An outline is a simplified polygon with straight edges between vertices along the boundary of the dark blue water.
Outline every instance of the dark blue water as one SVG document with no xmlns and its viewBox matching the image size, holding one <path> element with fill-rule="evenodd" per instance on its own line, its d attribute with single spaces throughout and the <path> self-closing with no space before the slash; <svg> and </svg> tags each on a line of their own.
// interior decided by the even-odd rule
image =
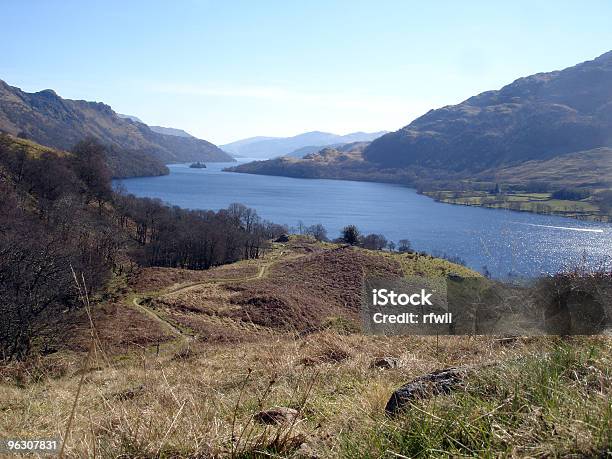
<svg viewBox="0 0 612 459">
<path fill-rule="evenodd" d="M 299 179 L 221 172 L 229 164 L 209 163 L 207 169 L 191 169 L 186 165 L 170 165 L 171 175 L 159 177 L 126 179 L 119 181 L 134 195 L 159 198 L 168 203 L 191 209 L 219 209 L 227 207 L 230 203 L 239 202 L 255 209 L 262 218 L 295 227 L 300 220 L 307 225 L 321 223 L 327 228 L 330 238 L 338 237 L 341 227 L 354 223 L 364 233 L 381 233 L 391 240 L 409 239 L 416 250 L 459 257 L 470 267 L 480 271 L 485 267 L 496 277 L 519 276 L 532 276 L 546 272 L 551 272 L 586 261 L 592 266 L 609 261 L 612 256 L 612 225 L 536 214 L 444 204 L 418 194 L 412 189 L 398 185 L 332 180 Z"/>
</svg>

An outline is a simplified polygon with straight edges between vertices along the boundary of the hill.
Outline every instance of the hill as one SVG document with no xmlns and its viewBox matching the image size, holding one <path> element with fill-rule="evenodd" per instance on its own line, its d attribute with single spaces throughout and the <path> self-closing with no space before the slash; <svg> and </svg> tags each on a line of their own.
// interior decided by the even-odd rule
<svg viewBox="0 0 612 459">
<path fill-rule="evenodd" d="M 150 267 L 135 274 L 127 284 L 119 284 L 118 296 L 92 305 L 91 313 L 64 319 L 65 331 L 40 339 L 42 354 L 34 360 L 0 367 L 0 401 L 8 407 L 0 421 L 0 431 L 45 438 L 62 433 L 79 390 L 80 396 L 65 450 L 69 457 L 92 457 L 106 451 L 120 457 L 385 457 L 392 450 L 396 457 L 517 456 L 595 457 L 610 450 L 611 347 L 609 337 L 545 337 L 429 336 L 374 336 L 360 333 L 356 322 L 359 305 L 359 281 L 365 273 L 399 276 L 417 273 L 444 275 L 457 267 L 433 259 L 339 247 L 292 237 L 288 243 L 275 244 L 265 257 L 203 271 Z M 384 408 L 395 389 L 418 377 L 449 367 L 465 369 L 459 387 L 415 398 L 405 410 L 390 417 Z M 263 423 L 259 413 L 272 407 L 283 407 L 296 418 Z"/>
<path fill-rule="evenodd" d="M 403 169 L 392 168 L 384 169 L 363 160 L 363 149 L 367 146 L 368 142 L 357 142 L 333 147 L 325 147 L 315 153 L 310 153 L 301 158 L 286 156 L 267 160 L 255 161 L 227 168 L 226 171 L 244 173 L 301 178 L 333 179 L 354 180 L 397 183 L 413 183 L 415 178 L 414 173 Z"/>
<path fill-rule="evenodd" d="M 87 137 L 93 137 L 116 149 L 118 155 L 135 155 L 134 171 L 146 162 L 153 163 L 146 166 L 152 168 L 159 167 L 159 163 L 202 161 L 234 161 L 231 157 L 211 143 L 200 139 L 161 134 L 152 130 L 143 123 L 119 116 L 107 104 L 78 100 L 63 99 L 50 89 L 34 93 L 27 93 L 0 80 L 0 130 L 15 135 L 20 134 L 41 144 L 67 151 L 78 142 Z M 123 162 L 129 161 L 126 157 Z"/>
<path fill-rule="evenodd" d="M 302 158 L 306 156 L 311 154 L 316 153 L 324 148 L 336 148 L 340 147 L 346 144 L 340 143 L 336 144 L 332 144 L 325 147 L 319 146 L 321 145 L 316 146 L 310 145 L 312 146 L 307 146 L 299 148 L 284 156 L 299 158 Z"/>
<path fill-rule="evenodd" d="M 284 155 L 288 155 L 297 150 L 306 147 L 320 149 L 326 146 L 337 144 L 337 145 L 364 141 L 370 141 L 384 134 L 386 131 L 372 133 L 358 132 L 352 133 L 345 135 L 339 135 L 325 132 L 313 131 L 291 137 L 283 138 L 255 137 L 220 146 L 226 151 L 243 157 L 262 158 L 266 159 Z"/>
<path fill-rule="evenodd" d="M 451 262 L 426 255 L 389 253 L 327 243 L 318 243 L 309 238 L 292 236 L 289 242 L 274 244 L 272 250 L 261 260 L 237 263 L 199 275 L 195 280 L 189 271 L 158 268 L 143 270 L 133 282 L 133 288 L 146 294 L 151 285 L 171 287 L 172 294 L 152 297 L 144 303 L 181 330 L 189 330 L 189 334 L 199 340 L 209 343 L 233 341 L 249 341 L 290 332 L 308 332 L 324 329 L 335 319 L 355 330 L 360 330 L 360 311 L 362 282 L 365 276 L 400 278 L 406 275 L 446 276 L 455 272 L 467 277 L 480 276 L 476 272 Z"/>
<path fill-rule="evenodd" d="M 150 126 L 150 129 L 155 132 L 162 134 L 175 136 L 180 137 L 195 138 L 191 134 L 181 129 L 173 128 L 158 126 Z"/>
<path fill-rule="evenodd" d="M 603 147 L 590 150 L 571 153 L 545 160 L 532 160 L 517 165 L 507 166 L 481 172 L 477 177 L 481 179 L 499 183 L 520 184 L 549 183 L 554 183 L 562 187 L 579 187 L 612 188 L 612 148 Z"/>
<path fill-rule="evenodd" d="M 364 151 L 365 160 L 387 167 L 409 167 L 415 165 L 432 168 L 470 173 L 505 165 L 517 164 L 532 160 L 545 160 L 571 153 L 612 145 L 612 51 L 597 58 L 560 71 L 541 73 L 519 79 L 499 90 L 484 92 L 459 104 L 431 111 L 400 130 L 386 135 L 372 142 Z"/>
</svg>

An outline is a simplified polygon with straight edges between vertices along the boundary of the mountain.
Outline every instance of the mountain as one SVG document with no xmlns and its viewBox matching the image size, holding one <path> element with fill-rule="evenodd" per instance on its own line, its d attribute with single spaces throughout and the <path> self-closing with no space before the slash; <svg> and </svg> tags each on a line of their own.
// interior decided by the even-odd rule
<svg viewBox="0 0 612 459">
<path fill-rule="evenodd" d="M 153 131 L 161 134 L 170 135 L 181 137 L 195 137 L 187 132 L 181 129 L 150 125 L 149 128 Z M 116 113 L 118 114 L 116 115 L 123 119 L 128 119 L 132 121 L 140 123 L 145 124 L 141 119 L 135 116 Z"/>
<path fill-rule="evenodd" d="M 384 167 L 400 167 L 423 166 L 467 173 L 534 160 L 546 160 L 566 154 L 612 145 L 612 51 L 593 60 L 559 71 L 538 74 L 519 79 L 499 90 L 484 92 L 459 104 L 432 110 L 403 128 L 373 141 L 364 151 L 364 159 Z"/>
<path fill-rule="evenodd" d="M 185 131 L 181 129 L 173 128 L 158 126 L 149 126 L 152 131 L 162 134 L 180 137 L 195 138 L 195 137 Z"/>
<path fill-rule="evenodd" d="M 221 146 L 222 149 L 229 152 L 243 157 L 262 158 L 271 158 L 279 156 L 288 155 L 297 150 L 305 147 L 314 148 L 317 150 L 329 145 L 342 144 L 365 141 L 370 141 L 386 133 L 385 131 L 371 133 L 359 132 L 352 133 L 345 135 L 339 135 L 325 132 L 313 131 L 290 137 L 283 138 L 267 137 L 256 137 L 242 140 Z"/>
<path fill-rule="evenodd" d="M 612 51 L 595 59 L 564 70 L 538 74 L 519 79 L 499 90 L 484 92 L 461 103 L 430 111 L 398 131 L 386 134 L 370 142 L 363 150 L 361 160 L 369 165 L 371 170 L 386 171 L 406 171 L 416 176 L 415 181 L 442 179 L 447 181 L 468 180 L 486 177 L 493 180 L 498 172 L 509 180 L 514 174 L 525 175 L 514 167 L 535 160 L 530 166 L 549 167 L 564 156 L 604 148 L 596 153 L 606 161 L 612 161 L 608 155 L 612 146 Z M 240 165 L 235 171 L 277 171 L 277 164 L 260 162 L 255 166 Z M 568 159 L 571 164 L 592 164 L 592 155 L 581 154 Z M 310 166 L 334 163 L 329 161 L 318 161 L 312 153 L 303 158 Z M 305 168 L 305 164 L 293 161 L 283 166 Z M 588 183 L 595 181 L 607 182 L 589 174 Z"/>
<path fill-rule="evenodd" d="M 230 143 L 220 146 L 223 150 L 233 155 L 237 156 L 241 156 L 239 153 L 242 148 L 248 145 L 262 141 L 267 140 L 278 139 L 278 137 L 260 136 L 253 137 L 247 138 Z"/>
<path fill-rule="evenodd" d="M 145 124 L 132 118 L 123 118 L 113 111 L 110 106 L 98 102 L 64 99 L 49 89 L 34 93 L 27 93 L 0 80 L 0 130 L 16 135 L 20 134 L 39 143 L 66 151 L 83 138 L 93 136 L 122 154 L 139 154 L 139 162 L 164 163 L 198 161 L 212 162 L 219 161 L 234 161 L 231 157 L 211 143 L 196 138 L 162 134 L 154 131 Z"/>
<path fill-rule="evenodd" d="M 477 205 L 608 221 L 612 220 L 612 68 L 612 51 L 599 57 L 564 70 L 538 74 L 519 79 L 499 90 L 485 92 L 458 104 L 431 111 L 400 130 L 383 136 L 349 152 L 326 148 L 302 158 L 282 158 L 245 164 L 229 169 L 235 172 L 308 178 L 328 178 L 399 183 L 413 187 L 437 200 L 456 204 Z"/>
</svg>

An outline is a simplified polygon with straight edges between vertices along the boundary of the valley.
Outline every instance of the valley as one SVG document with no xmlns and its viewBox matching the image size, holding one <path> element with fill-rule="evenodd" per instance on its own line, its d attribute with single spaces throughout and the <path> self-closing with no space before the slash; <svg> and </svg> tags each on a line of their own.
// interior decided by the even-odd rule
<svg viewBox="0 0 612 459">
<path fill-rule="evenodd" d="M 365 2 L 181 2 L 91 2 L 7 2 L 3 7 L 3 63 L 0 93 L 0 456 L 112 459 L 288 459 L 476 457 L 582 458 L 611 456 L 612 441 L 612 51 L 600 54 L 612 37 L 607 21 L 612 10 L 604 1 L 594 6 L 476 2 L 436 5 L 392 1 L 384 5 Z"/>
</svg>

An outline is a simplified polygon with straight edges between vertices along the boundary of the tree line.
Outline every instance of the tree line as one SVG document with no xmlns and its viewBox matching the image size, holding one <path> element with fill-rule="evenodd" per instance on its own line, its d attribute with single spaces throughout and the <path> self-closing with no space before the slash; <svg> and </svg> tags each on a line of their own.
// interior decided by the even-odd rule
<svg viewBox="0 0 612 459">
<path fill-rule="evenodd" d="M 399 240 L 397 244 L 393 241 L 387 239 L 384 235 L 376 233 L 362 234 L 356 225 L 347 225 L 341 231 L 340 236 L 331 242 L 358 246 L 366 249 L 375 250 L 383 250 L 403 252 L 411 252 L 412 248 L 410 240 L 404 238 Z M 306 225 L 300 220 L 296 227 L 291 228 L 292 232 L 296 234 L 310 236 L 318 241 L 329 242 L 327 229 L 321 224 Z"/>
</svg>

